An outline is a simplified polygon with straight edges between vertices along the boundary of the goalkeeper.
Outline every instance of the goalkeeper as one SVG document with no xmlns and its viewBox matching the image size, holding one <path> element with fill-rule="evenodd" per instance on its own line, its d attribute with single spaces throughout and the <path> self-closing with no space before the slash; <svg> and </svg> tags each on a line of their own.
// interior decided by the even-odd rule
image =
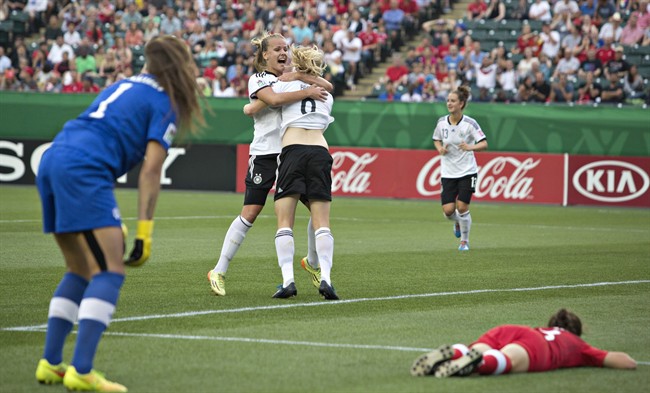
<svg viewBox="0 0 650 393">
<path fill-rule="evenodd" d="M 172 36 L 158 36 L 149 41 L 145 47 L 146 65 L 142 74 L 115 83 L 102 92 L 80 116 L 66 123 L 42 158 L 38 171 L 37 184 L 42 204 L 44 233 L 53 233 L 68 268 L 50 301 L 43 358 L 39 362 L 35 374 L 38 381 L 45 384 L 62 384 L 69 390 L 94 391 L 127 391 L 126 387 L 108 380 L 92 366 L 101 336 L 110 323 L 124 279 L 125 265 L 140 266 L 150 257 L 154 210 L 160 189 L 160 177 L 166 154 L 178 127 L 183 132 L 191 132 L 204 122 L 198 99 L 200 91 L 195 82 L 192 58 L 186 43 Z M 124 240 L 120 214 L 113 191 L 115 180 L 144 160 L 139 178 L 138 222 L 135 244 L 129 258 L 124 262 Z M 69 367 L 63 360 L 63 345 L 75 322 L 79 325 L 75 348 Z"/>
</svg>

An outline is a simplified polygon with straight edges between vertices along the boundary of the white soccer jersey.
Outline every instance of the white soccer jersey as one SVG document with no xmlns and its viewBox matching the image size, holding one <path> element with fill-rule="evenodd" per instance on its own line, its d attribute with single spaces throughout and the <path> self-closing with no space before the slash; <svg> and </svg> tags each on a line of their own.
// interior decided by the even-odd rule
<svg viewBox="0 0 650 393">
<path fill-rule="evenodd" d="M 280 134 L 281 138 L 288 127 L 294 127 L 317 130 L 322 129 L 323 133 L 330 123 L 334 121 L 334 118 L 330 116 L 333 104 L 333 97 L 329 93 L 325 102 L 308 98 L 284 106 L 282 110 L 282 117 Z M 300 81 L 285 82 L 279 81 L 273 85 L 274 91 L 278 93 L 297 91 L 311 87 L 310 85 Z"/>
<path fill-rule="evenodd" d="M 250 155 L 258 155 L 279 154 L 282 148 L 279 130 L 281 122 L 281 108 L 274 108 L 269 106 L 254 115 L 254 138 L 250 145 L 249 152 Z M 264 88 L 270 87 L 279 80 L 273 73 L 266 72 L 256 73 L 249 78 L 248 87 L 250 94 L 249 98 L 251 102 L 257 98 L 257 92 Z"/>
<path fill-rule="evenodd" d="M 477 122 L 469 116 L 463 115 L 461 121 L 456 125 L 452 125 L 449 120 L 449 116 L 444 116 L 439 118 L 433 135 L 433 140 L 441 141 L 447 150 L 446 154 L 442 156 L 441 163 L 441 177 L 446 178 L 460 178 L 468 175 L 478 173 L 478 168 L 473 151 L 464 151 L 459 148 L 460 143 L 464 142 L 469 145 L 475 144 L 486 139 L 486 137 Z"/>
</svg>

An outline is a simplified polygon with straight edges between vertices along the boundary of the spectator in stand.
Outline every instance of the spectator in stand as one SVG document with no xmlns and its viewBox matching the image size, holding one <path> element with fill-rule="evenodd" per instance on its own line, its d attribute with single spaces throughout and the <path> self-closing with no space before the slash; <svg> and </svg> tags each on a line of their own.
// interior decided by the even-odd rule
<svg viewBox="0 0 650 393">
<path fill-rule="evenodd" d="M 606 64 L 604 71 L 605 75 L 609 81 L 611 80 L 610 76 L 613 75 L 619 78 L 623 78 L 629 70 L 630 65 L 627 61 L 623 59 L 624 50 L 622 46 L 616 46 L 615 51 L 615 57 Z"/>
<path fill-rule="evenodd" d="M 533 56 L 533 50 L 528 46 L 524 51 L 524 57 L 518 62 L 517 67 L 517 73 L 520 80 L 522 80 L 525 76 L 529 74 L 531 70 L 534 63 L 539 63 L 539 59 Z"/>
<path fill-rule="evenodd" d="M 563 38 L 561 42 L 561 50 L 568 50 L 572 52 L 576 57 L 582 50 L 581 45 L 583 41 L 583 37 L 578 27 L 571 25 L 570 28 L 570 33 Z"/>
<path fill-rule="evenodd" d="M 565 73 L 559 73 L 557 81 L 553 82 L 551 86 L 551 91 L 549 97 L 549 102 L 568 103 L 572 103 L 574 99 L 574 86 Z"/>
<path fill-rule="evenodd" d="M 594 23 L 594 19 L 588 15 L 581 15 L 581 21 L 580 26 L 582 33 L 583 37 L 587 37 L 595 39 L 597 41 L 598 36 L 599 32 L 598 26 Z"/>
<path fill-rule="evenodd" d="M 341 41 L 342 57 L 343 62 L 346 63 L 349 71 L 347 83 L 349 88 L 354 88 L 360 75 L 359 64 L 361 57 L 361 52 L 363 44 L 360 38 L 356 37 L 355 32 L 351 30 L 347 30 L 347 37 Z"/>
<path fill-rule="evenodd" d="M 61 31 L 62 31 L 60 21 L 57 15 L 54 14 L 49 17 L 48 23 L 45 30 L 44 37 L 47 42 L 51 45 L 56 39 L 57 35 L 62 34 Z"/>
<path fill-rule="evenodd" d="M 572 51 L 568 49 L 562 49 L 562 56 L 558 62 L 552 76 L 554 79 L 558 78 L 560 74 L 563 74 L 573 76 L 577 74 L 581 64 L 578 59 L 574 56 Z"/>
<path fill-rule="evenodd" d="M 536 0 L 532 5 L 531 3 L 528 14 L 529 19 L 534 20 L 538 20 L 544 22 L 550 22 L 552 19 L 551 8 L 549 4 L 546 0 Z"/>
<path fill-rule="evenodd" d="M 475 67 L 481 67 L 483 63 L 483 58 L 489 57 L 488 53 L 481 50 L 481 45 L 480 41 L 473 41 L 471 45 L 471 50 L 465 53 L 465 58 L 467 59 L 468 65 L 472 70 Z"/>
<path fill-rule="evenodd" d="M 67 24 L 67 29 L 63 36 L 64 38 L 64 42 L 72 47 L 74 47 L 78 46 L 81 42 L 81 37 L 79 33 L 76 29 L 76 25 L 71 22 Z"/>
<path fill-rule="evenodd" d="M 406 33 L 408 37 L 412 39 L 415 35 L 416 31 L 416 27 L 419 26 L 419 7 L 416 1 L 412 0 L 402 0 L 399 5 L 399 7 L 404 13 L 403 26 Z"/>
<path fill-rule="evenodd" d="M 437 46 L 437 54 L 438 58 L 443 59 L 444 59 L 445 56 L 449 54 L 450 46 L 453 44 L 451 44 L 449 35 L 447 33 L 443 33 L 440 37 L 440 42 Z"/>
<path fill-rule="evenodd" d="M 609 83 L 605 86 L 602 89 L 600 97 L 602 103 L 623 103 L 625 99 L 625 93 L 624 89 L 623 84 L 620 77 L 615 73 L 610 73 L 607 78 Z"/>
<path fill-rule="evenodd" d="M 579 8 L 581 15 L 587 15 L 591 17 L 592 18 L 594 17 L 596 8 L 597 0 L 581 0 L 579 6 Z"/>
<path fill-rule="evenodd" d="M 541 43 L 542 41 L 541 53 L 546 54 L 548 58 L 554 61 L 556 57 L 559 53 L 561 41 L 560 33 L 556 31 L 551 29 L 551 26 L 549 22 L 545 22 L 543 25 L 543 29 L 539 36 Z"/>
<path fill-rule="evenodd" d="M 55 66 L 60 63 L 63 59 L 63 53 L 67 53 L 69 59 L 74 57 L 74 51 L 72 47 L 64 42 L 63 36 L 64 35 L 60 33 L 56 38 L 55 42 L 52 45 L 48 54 L 48 60 Z"/>
<path fill-rule="evenodd" d="M 417 85 L 411 84 L 408 87 L 407 92 L 401 95 L 400 100 L 402 102 L 422 102 L 423 99 L 421 94 L 418 92 L 418 88 Z"/>
<path fill-rule="evenodd" d="M 88 19 L 83 36 L 92 44 L 102 45 L 104 44 L 103 35 L 102 29 L 98 26 L 95 19 Z"/>
<path fill-rule="evenodd" d="M 558 0 L 553 7 L 553 18 L 556 19 L 563 18 L 561 19 L 566 20 L 573 21 L 575 18 L 580 16 L 580 11 L 578 3 L 574 0 Z"/>
<path fill-rule="evenodd" d="M 137 22 L 131 21 L 124 37 L 125 44 L 128 46 L 140 46 L 144 45 L 144 34 L 142 30 L 138 26 Z"/>
<path fill-rule="evenodd" d="M 650 0 L 640 0 L 638 10 L 631 12 L 637 15 L 637 22 L 640 27 L 645 30 L 650 26 Z"/>
<path fill-rule="evenodd" d="M 605 41 L 609 38 L 613 42 L 619 42 L 623 29 L 620 25 L 622 20 L 621 15 L 616 11 L 609 19 L 609 21 L 601 26 L 599 34 L 599 40 Z"/>
<path fill-rule="evenodd" d="M 182 36 L 182 32 L 183 28 L 182 21 L 176 16 L 176 12 L 174 8 L 169 5 L 165 10 L 165 16 L 161 20 L 160 27 L 160 31 L 162 35 L 173 35 Z"/>
<path fill-rule="evenodd" d="M 506 8 L 504 3 L 500 0 L 490 0 L 490 1 L 485 12 L 485 19 L 496 20 L 494 21 L 499 21 L 503 20 L 506 16 Z"/>
<path fill-rule="evenodd" d="M 230 84 L 225 76 L 226 75 L 218 74 L 218 78 L 214 81 L 212 90 L 213 92 L 213 97 L 219 97 L 223 98 L 232 97 L 236 97 L 237 95 L 235 91 Z"/>
<path fill-rule="evenodd" d="M 82 9 L 77 6 L 75 2 L 70 2 L 59 11 L 59 17 L 62 22 L 61 27 L 63 33 L 67 30 L 69 23 L 73 23 L 76 26 L 80 24 L 83 19 Z"/>
<path fill-rule="evenodd" d="M 10 59 L 5 53 L 5 47 L 0 45 L 0 74 L 4 75 L 5 71 L 12 68 L 12 64 Z"/>
<path fill-rule="evenodd" d="M 451 45 L 449 48 L 449 52 L 443 59 L 449 70 L 454 69 L 458 72 L 460 69 L 460 63 L 465 59 L 459 52 L 459 48 L 455 45 Z"/>
<path fill-rule="evenodd" d="M 103 37 L 104 47 L 109 48 L 110 48 L 114 47 L 115 43 L 115 38 L 117 35 L 116 26 L 113 24 L 109 24 L 107 30 L 103 33 Z"/>
<path fill-rule="evenodd" d="M 638 73 L 638 69 L 636 64 L 632 64 L 627 74 L 624 78 L 624 91 L 627 98 L 632 99 L 641 99 L 646 98 L 644 78 Z"/>
<path fill-rule="evenodd" d="M 242 22 L 237 19 L 234 9 L 228 9 L 226 13 L 226 19 L 222 22 L 222 26 L 223 30 L 227 33 L 230 38 L 240 36 L 243 28 Z"/>
<path fill-rule="evenodd" d="M 479 87 L 479 97 L 475 97 L 476 100 L 482 102 L 491 102 L 493 99 L 493 93 L 497 84 L 497 72 L 498 66 L 494 63 L 490 57 L 486 56 L 482 59 L 482 63 L 476 65 L 474 70 L 476 87 Z"/>
<path fill-rule="evenodd" d="M 203 73 L 203 77 L 209 81 L 213 81 L 217 79 L 218 77 L 218 73 L 219 65 L 218 60 L 216 57 L 212 57 L 208 59 L 210 60 L 208 65 L 204 67 Z"/>
<path fill-rule="evenodd" d="M 314 33 L 307 25 L 307 21 L 305 16 L 301 15 L 296 18 L 297 22 L 295 26 L 292 29 L 293 34 L 296 45 L 306 46 L 310 45 L 313 41 L 314 37 Z"/>
<path fill-rule="evenodd" d="M 486 3 L 482 0 L 474 0 L 467 5 L 466 14 L 466 20 L 475 20 L 484 19 L 487 11 L 487 7 Z"/>
<path fill-rule="evenodd" d="M 526 48 L 529 47 L 533 50 L 532 54 L 536 54 L 537 50 L 539 50 L 538 38 L 536 34 L 532 32 L 531 26 L 527 23 L 522 25 L 521 30 L 521 34 L 518 36 L 516 46 L 510 51 L 514 54 L 523 54 Z"/>
<path fill-rule="evenodd" d="M 517 0 L 517 5 L 510 9 L 509 13 L 507 15 L 509 19 L 518 20 L 529 20 L 529 6 L 527 0 Z"/>
<path fill-rule="evenodd" d="M 94 79 L 89 75 L 84 75 L 82 78 L 82 82 L 81 91 L 79 92 L 86 93 L 91 93 L 95 94 L 99 92 L 100 91 L 99 87 L 95 84 Z"/>
<path fill-rule="evenodd" d="M 543 73 L 539 71 L 535 73 L 535 81 L 533 84 L 532 97 L 532 101 L 537 102 L 544 103 L 548 100 L 550 93 L 551 88 L 549 84 L 544 77 Z"/>
<path fill-rule="evenodd" d="M 121 29 L 126 30 L 130 26 L 132 22 L 136 22 L 138 27 L 142 25 L 143 18 L 142 14 L 138 11 L 137 6 L 135 1 L 131 1 L 127 6 L 126 12 L 122 13 L 122 22 Z"/>
<path fill-rule="evenodd" d="M 378 37 L 374 30 L 374 26 L 372 22 L 366 22 L 366 29 L 359 34 L 358 38 L 362 40 L 362 47 L 361 53 L 362 61 L 370 71 L 374 67 L 379 59 L 380 51 Z"/>
<path fill-rule="evenodd" d="M 581 86 L 578 90 L 578 104 L 586 104 L 594 102 L 600 98 L 602 87 L 600 84 L 594 81 L 594 74 L 590 72 L 586 72 L 584 81 Z"/>
<path fill-rule="evenodd" d="M 619 39 L 620 44 L 628 46 L 632 46 L 637 44 L 641 44 L 643 39 L 644 33 L 644 29 L 639 25 L 638 20 L 638 13 L 632 13 L 629 17 L 627 23 L 621 32 Z"/>
<path fill-rule="evenodd" d="M 602 26 L 605 22 L 609 20 L 616 12 L 616 7 L 612 0 L 598 0 L 594 14 L 595 16 L 595 23 Z"/>
<path fill-rule="evenodd" d="M 87 74 L 95 75 L 97 72 L 96 58 L 93 56 L 89 47 L 85 45 L 83 45 L 78 48 L 78 55 L 75 60 L 76 70 L 80 75 Z"/>
<path fill-rule="evenodd" d="M 354 31 L 357 35 L 362 32 L 366 30 L 366 21 L 362 17 L 360 12 L 355 8 L 350 15 L 349 25 L 348 29 Z"/>
<path fill-rule="evenodd" d="M 502 102 L 508 102 L 513 99 L 516 93 L 517 89 L 517 74 L 515 70 L 514 62 L 511 60 L 505 60 L 505 67 L 501 67 L 497 75 L 498 88 L 497 93 L 497 101 Z"/>
<path fill-rule="evenodd" d="M 156 27 L 159 27 L 161 21 L 161 17 L 158 12 L 158 10 L 155 5 L 149 4 L 146 8 L 147 12 L 141 12 L 143 15 L 142 24 L 138 27 L 143 28 L 152 20 Z"/>
<path fill-rule="evenodd" d="M 76 70 L 71 69 L 63 73 L 63 84 L 62 93 L 79 93 L 82 91 L 83 85 Z"/>
<path fill-rule="evenodd" d="M 390 0 L 390 9 L 383 12 L 382 17 L 386 30 L 389 35 L 392 49 L 399 50 L 403 43 L 401 33 L 405 15 L 404 11 L 400 10 L 398 0 Z"/>
<path fill-rule="evenodd" d="M 109 23 L 113 23 L 114 16 L 115 10 L 115 6 L 111 0 L 101 0 L 98 6 L 99 11 L 98 12 L 98 18 L 100 23 L 104 24 Z"/>
<path fill-rule="evenodd" d="M 596 53 L 597 58 L 601 60 L 603 66 L 607 66 L 610 61 L 614 59 L 615 53 L 611 39 L 612 38 L 608 38 L 601 47 L 597 51 L 597 55 Z"/>
<path fill-rule="evenodd" d="M 587 60 L 583 61 L 580 68 L 578 72 L 578 77 L 582 79 L 586 78 L 586 74 L 590 73 L 597 78 L 602 74 L 603 70 L 603 65 L 601 61 L 596 56 L 596 48 L 590 48 L 587 52 Z"/>
<path fill-rule="evenodd" d="M 146 23 L 145 25 L 145 29 L 143 33 L 143 38 L 144 42 L 147 42 L 153 38 L 161 34 L 158 26 L 153 19 L 149 19 Z"/>
<path fill-rule="evenodd" d="M 378 96 L 378 100 L 381 101 L 391 102 L 396 101 L 400 101 L 401 95 L 396 90 L 397 82 L 388 81 L 385 86 L 385 90 Z"/>
<path fill-rule="evenodd" d="M 98 74 L 101 78 L 105 78 L 107 86 L 115 81 L 115 77 L 121 70 L 121 65 L 118 61 L 115 55 L 115 50 L 109 47 L 104 58 L 100 64 Z"/>
<path fill-rule="evenodd" d="M 390 82 L 399 82 L 403 76 L 408 75 L 409 71 L 408 67 L 405 66 L 403 58 L 400 54 L 394 54 L 392 60 L 392 65 L 386 69 L 386 75 Z"/>
<path fill-rule="evenodd" d="M 20 91 L 21 85 L 20 81 L 16 78 L 16 70 L 12 68 L 5 70 L 3 78 L 0 78 L 0 91 L 4 90 L 5 91 Z"/>
<path fill-rule="evenodd" d="M 29 17 L 28 27 L 28 32 L 35 33 L 39 32 L 40 28 L 45 27 L 44 17 L 48 2 L 48 0 L 29 0 L 24 8 L 24 12 L 28 13 Z"/>
<path fill-rule="evenodd" d="M 125 44 L 124 38 L 118 36 L 115 39 L 115 54 L 118 61 L 121 65 L 121 70 L 123 71 L 128 68 L 131 68 L 133 57 L 131 49 Z"/>
</svg>

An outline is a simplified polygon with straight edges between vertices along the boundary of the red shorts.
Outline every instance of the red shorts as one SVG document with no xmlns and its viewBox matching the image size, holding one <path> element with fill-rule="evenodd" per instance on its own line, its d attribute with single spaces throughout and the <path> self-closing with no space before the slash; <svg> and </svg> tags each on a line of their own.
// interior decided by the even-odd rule
<svg viewBox="0 0 650 393">
<path fill-rule="evenodd" d="M 529 355 L 529 372 L 544 371 L 555 369 L 551 360 L 551 356 L 550 349 L 546 340 L 539 332 L 532 328 L 527 326 L 513 325 L 502 325 L 494 328 L 488 331 L 478 338 L 476 342 L 472 344 L 481 343 L 488 344 L 491 348 L 499 350 L 509 344 L 517 344 L 523 347 Z"/>
</svg>

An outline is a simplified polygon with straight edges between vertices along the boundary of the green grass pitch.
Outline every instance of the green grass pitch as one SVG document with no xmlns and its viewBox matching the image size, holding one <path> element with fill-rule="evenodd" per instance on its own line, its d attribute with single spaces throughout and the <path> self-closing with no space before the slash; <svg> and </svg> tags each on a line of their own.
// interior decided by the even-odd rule
<svg viewBox="0 0 650 393">
<path fill-rule="evenodd" d="M 650 209 L 636 209 L 472 203 L 471 252 L 459 254 L 451 223 L 443 219 L 438 201 L 335 198 L 332 207 L 332 230 L 335 240 L 333 283 L 343 302 L 323 302 L 298 263 L 306 251 L 307 210 L 300 206 L 294 232 L 296 247 L 295 272 L 298 297 L 287 300 L 270 298 L 281 278 L 274 247 L 275 220 L 271 198 L 228 270 L 225 298 L 211 294 L 205 273 L 214 266 L 227 228 L 241 208 L 242 195 L 226 193 L 163 191 L 158 202 L 152 257 L 142 268 L 129 269 L 114 319 L 100 345 L 94 366 L 133 392 L 619 392 L 641 392 L 650 386 Z M 56 392 L 65 388 L 38 385 L 33 374 L 42 352 L 49 300 L 65 269 L 54 239 L 41 233 L 40 208 L 35 187 L 0 186 L 0 392 Z M 588 368 L 506 376 L 439 379 L 410 377 L 409 366 L 425 350 L 445 343 L 470 342 L 492 326 L 507 322 L 540 326 L 561 306 L 579 313 L 585 326 L 584 339 L 602 349 L 626 351 L 640 363 L 635 372 Z M 118 190 L 117 195 L 126 224 L 135 233 L 136 191 Z M 63 359 L 71 361 L 75 334 L 67 342 Z"/>
</svg>

